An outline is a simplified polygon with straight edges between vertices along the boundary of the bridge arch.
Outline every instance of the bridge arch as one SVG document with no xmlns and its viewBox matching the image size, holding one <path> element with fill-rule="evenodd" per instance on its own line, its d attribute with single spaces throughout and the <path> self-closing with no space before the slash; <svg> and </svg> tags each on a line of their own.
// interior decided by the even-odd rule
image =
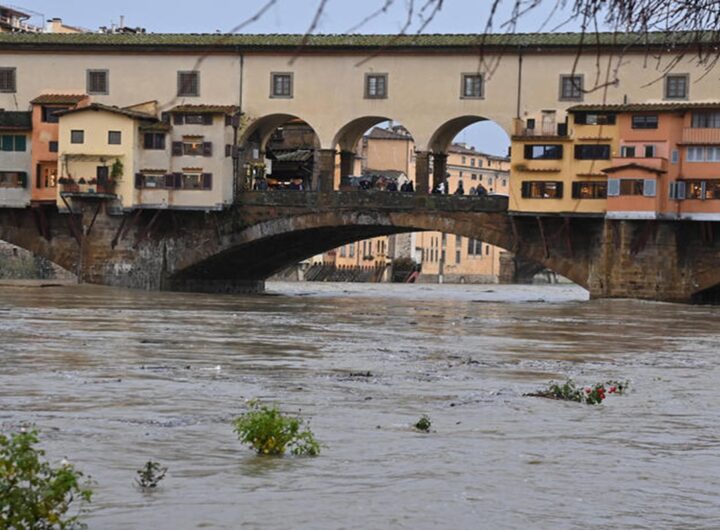
<svg viewBox="0 0 720 530">
<path fill-rule="evenodd" d="M 267 115 L 257 118 L 249 123 L 238 138 L 238 144 L 242 146 L 248 143 L 253 137 L 257 137 L 258 146 L 260 151 L 264 152 L 268 142 L 274 132 L 280 127 L 290 122 L 294 121 L 301 122 L 308 125 L 313 131 L 317 131 L 313 125 L 303 118 L 293 114 L 281 113 Z"/>
<path fill-rule="evenodd" d="M 498 125 L 508 135 L 508 146 L 510 141 L 510 131 L 499 122 L 491 118 L 478 115 L 470 114 L 456 117 L 446 121 L 436 129 L 430 138 L 428 145 L 429 150 L 437 154 L 446 154 L 448 149 L 455 139 L 463 130 L 472 125 L 477 123 L 489 121 Z"/>
</svg>

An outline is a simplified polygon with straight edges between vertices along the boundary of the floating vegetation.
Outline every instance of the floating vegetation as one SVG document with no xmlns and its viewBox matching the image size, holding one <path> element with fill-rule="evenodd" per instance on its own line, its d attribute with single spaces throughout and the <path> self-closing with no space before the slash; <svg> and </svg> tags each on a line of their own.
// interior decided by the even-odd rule
<svg viewBox="0 0 720 530">
<path fill-rule="evenodd" d="M 158 462 L 148 461 L 143 468 L 136 471 L 138 476 L 135 480 L 137 486 L 141 489 L 147 491 L 157 488 L 158 484 L 165 476 L 168 468 L 161 466 Z"/>
<path fill-rule="evenodd" d="M 430 432 L 430 430 L 432 423 L 430 419 L 427 415 L 422 415 L 422 417 L 413 425 L 415 429 L 424 432 Z"/>
<path fill-rule="evenodd" d="M 300 418 L 282 414 L 276 406 L 269 407 L 261 404 L 256 401 L 249 402 L 250 410 L 233 421 L 234 429 L 242 443 L 246 443 L 260 455 L 282 455 L 289 450 L 291 454 L 298 455 L 317 456 L 320 452 L 320 444 L 306 425 L 303 429 L 304 420 Z"/>
<path fill-rule="evenodd" d="M 625 393 L 629 385 L 629 381 L 619 382 L 621 381 L 611 380 L 604 383 L 598 383 L 592 386 L 579 386 L 569 378 L 566 382 L 561 384 L 552 382 L 547 389 L 538 391 L 533 393 L 525 394 L 526 396 L 537 397 L 584 403 L 590 405 L 596 405 L 601 403 L 608 395 L 613 394 L 621 395 Z"/>
</svg>

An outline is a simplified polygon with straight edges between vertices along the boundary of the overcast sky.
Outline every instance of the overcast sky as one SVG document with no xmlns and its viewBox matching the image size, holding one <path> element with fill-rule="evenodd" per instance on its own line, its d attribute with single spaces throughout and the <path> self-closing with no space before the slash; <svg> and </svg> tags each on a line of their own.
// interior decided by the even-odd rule
<svg viewBox="0 0 720 530">
<path fill-rule="evenodd" d="M 17 0 L 11 3 L 16 7 L 37 13 L 33 21 L 39 25 L 43 19 L 62 18 L 65 23 L 93 30 L 116 23 L 124 16 L 126 26 L 143 27 L 149 32 L 211 33 L 216 31 L 227 32 L 256 13 L 269 0 L 169 0 L 123 0 L 119 2 L 99 2 L 95 0 Z M 243 33 L 303 33 L 310 27 L 320 0 L 276 0 L 275 4 L 258 20 L 243 28 Z M 425 29 L 424 33 L 476 33 L 484 30 L 491 0 L 445 0 L 442 10 L 437 13 Z M 317 25 L 316 33 L 345 33 L 385 4 L 386 0 L 327 0 L 325 13 Z M 502 155 L 507 153 L 509 138 L 497 125 L 488 122 L 474 125 L 462 132 L 457 139 L 488 153 Z M 548 23 L 543 24 L 550 14 L 554 0 L 548 0 L 545 4 L 520 20 L 518 30 L 528 32 L 557 30 L 564 31 L 578 30 L 577 24 L 564 24 L 567 14 L 555 14 Z M 395 0 L 388 12 L 370 21 L 355 31 L 365 33 L 396 33 L 402 29 L 407 17 L 407 7 L 411 0 Z M 428 0 L 415 0 L 416 12 L 408 32 L 414 33 L 424 21 L 418 9 Z M 494 31 L 501 32 L 506 30 L 502 25 L 509 17 L 506 9 L 495 18 Z M 508 8 L 511 0 L 504 0 Z"/>
</svg>

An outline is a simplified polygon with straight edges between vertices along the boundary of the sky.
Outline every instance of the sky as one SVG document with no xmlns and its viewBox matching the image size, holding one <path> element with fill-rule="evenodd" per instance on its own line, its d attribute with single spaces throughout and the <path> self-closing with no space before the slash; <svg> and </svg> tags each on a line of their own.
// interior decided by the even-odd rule
<svg viewBox="0 0 720 530">
<path fill-rule="evenodd" d="M 44 19 L 59 17 L 67 24 L 95 30 L 101 26 L 117 24 L 123 15 L 126 26 L 146 28 L 148 32 L 165 33 L 203 33 L 228 32 L 257 13 L 269 0 L 208 0 L 200 3 L 196 0 L 123 0 L 119 2 L 99 2 L 95 0 L 13 0 L 7 4 L 36 14 L 31 22 L 41 25 Z M 392 4 L 389 10 L 354 31 L 361 33 L 396 33 L 401 31 L 407 20 L 408 6 L 412 0 L 323 0 L 327 3 L 324 13 L 318 23 L 314 33 L 346 33 L 366 17 L 380 8 L 388 1 Z M 257 20 L 242 28 L 242 33 L 304 33 L 310 28 L 318 6 L 322 0 L 275 0 L 274 4 Z M 423 33 L 476 33 L 485 30 L 491 0 L 444 0 L 442 8 L 425 27 Z M 493 122 L 483 122 L 468 127 L 456 139 L 490 154 L 506 155 L 510 140 L 503 130 Z M 548 0 L 519 20 L 518 31 L 529 32 L 557 30 L 562 31 L 577 30 L 576 24 L 563 24 L 568 18 L 566 13 L 553 14 L 549 23 L 544 23 L 551 14 L 552 0 Z M 419 9 L 428 0 L 414 0 L 415 14 L 407 33 L 415 33 L 424 22 Z M 502 23 L 508 20 L 508 9 L 512 0 L 504 0 L 493 28 L 497 32 L 505 32 Z"/>
</svg>

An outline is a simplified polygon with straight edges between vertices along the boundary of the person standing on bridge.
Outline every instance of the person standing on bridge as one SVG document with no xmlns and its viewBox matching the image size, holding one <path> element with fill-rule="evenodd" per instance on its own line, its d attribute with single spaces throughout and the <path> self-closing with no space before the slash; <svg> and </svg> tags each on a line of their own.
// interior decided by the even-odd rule
<svg viewBox="0 0 720 530">
<path fill-rule="evenodd" d="M 457 188 L 454 194 L 457 195 L 464 195 L 465 193 L 463 182 L 464 181 L 460 180 L 459 179 Z"/>
</svg>

